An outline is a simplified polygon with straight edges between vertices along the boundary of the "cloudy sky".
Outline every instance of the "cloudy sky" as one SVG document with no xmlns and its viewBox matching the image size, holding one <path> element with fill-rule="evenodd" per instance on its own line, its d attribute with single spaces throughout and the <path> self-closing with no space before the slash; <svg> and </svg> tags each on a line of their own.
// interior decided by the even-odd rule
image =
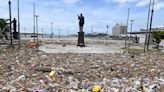
<svg viewBox="0 0 164 92">
<path fill-rule="evenodd" d="M 78 31 L 78 22 L 77 15 L 81 13 L 85 16 L 85 25 L 84 30 L 87 34 L 91 32 L 91 26 L 93 26 L 93 31 L 96 32 L 106 32 L 106 25 L 110 25 L 110 33 L 111 31 L 111 27 L 117 23 L 126 24 L 127 18 L 127 14 L 128 8 L 131 8 L 130 16 L 130 20 L 131 19 L 135 20 L 134 25 L 134 31 L 138 31 L 142 28 L 146 28 L 147 15 L 148 9 L 149 0 L 20 0 L 20 14 L 21 30 L 22 32 L 26 31 L 24 29 L 29 32 L 33 32 L 33 4 L 35 1 L 36 5 L 36 14 L 39 15 L 39 30 L 40 32 L 42 27 L 46 33 L 50 33 L 50 26 L 51 28 L 50 22 L 54 22 L 53 29 L 54 34 L 58 34 L 58 30 L 61 29 L 61 33 L 63 34 L 67 34 L 67 30 L 70 30 L 71 33 L 77 33 Z M 164 0 L 155 0 L 155 12 L 153 22 L 153 27 L 159 26 L 163 26 L 164 24 Z M 0 18 L 8 18 L 8 0 L 0 0 Z M 11 0 L 12 2 L 12 18 L 16 17 L 17 19 L 17 0 Z"/>
</svg>

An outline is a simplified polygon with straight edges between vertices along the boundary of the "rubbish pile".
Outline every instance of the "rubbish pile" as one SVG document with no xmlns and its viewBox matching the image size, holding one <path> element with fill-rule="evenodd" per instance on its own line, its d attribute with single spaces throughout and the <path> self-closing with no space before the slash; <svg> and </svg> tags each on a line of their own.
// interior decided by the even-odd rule
<svg viewBox="0 0 164 92">
<path fill-rule="evenodd" d="M 65 54 L 47 54 L 43 52 L 32 49 L 23 48 L 23 49 L 19 51 L 0 53 L 0 92 L 164 92 L 164 56 L 158 55 L 157 53 L 133 55 L 133 56 L 127 53 L 105 54 L 73 54 L 69 53 Z"/>
</svg>

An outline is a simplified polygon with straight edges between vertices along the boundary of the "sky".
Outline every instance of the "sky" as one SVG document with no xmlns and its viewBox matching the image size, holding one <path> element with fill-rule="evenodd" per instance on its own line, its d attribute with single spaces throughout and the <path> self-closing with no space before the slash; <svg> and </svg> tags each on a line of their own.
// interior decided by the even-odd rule
<svg viewBox="0 0 164 92">
<path fill-rule="evenodd" d="M 78 19 L 77 15 L 81 13 L 84 15 L 85 19 L 84 32 L 87 33 L 91 33 L 91 25 L 93 28 L 93 32 L 99 32 L 103 33 L 107 31 L 107 30 L 106 26 L 109 25 L 109 33 L 110 35 L 112 31 L 112 27 L 117 23 L 122 24 L 126 24 L 127 22 L 128 8 L 130 8 L 130 20 L 135 20 L 133 26 L 133 31 L 138 31 L 141 29 L 146 29 L 148 10 L 149 0 L 19 0 L 20 2 L 20 16 L 21 32 L 33 32 L 33 4 L 35 1 L 36 7 L 36 15 L 38 15 L 39 32 L 43 32 L 40 30 L 43 28 L 44 33 L 51 33 L 51 24 L 49 23 L 53 22 L 53 31 L 54 35 L 59 33 L 59 29 L 61 30 L 61 34 L 63 35 L 67 34 L 68 29 L 70 33 L 75 34 L 79 31 L 78 24 Z M 153 27 L 155 27 L 164 26 L 164 0 L 155 0 L 155 11 L 153 21 Z M 9 18 L 8 9 L 8 0 L 0 0 L 0 18 Z M 12 18 L 17 18 L 17 0 L 11 0 L 12 4 Z"/>
</svg>

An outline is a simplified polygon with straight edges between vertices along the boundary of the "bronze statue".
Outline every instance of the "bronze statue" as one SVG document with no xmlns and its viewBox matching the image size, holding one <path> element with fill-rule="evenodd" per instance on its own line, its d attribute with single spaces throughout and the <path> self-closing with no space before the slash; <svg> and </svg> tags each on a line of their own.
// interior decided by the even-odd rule
<svg viewBox="0 0 164 92">
<path fill-rule="evenodd" d="M 84 36 L 85 33 L 83 31 L 84 22 L 84 18 L 81 12 L 80 17 L 78 14 L 79 26 L 78 39 L 78 41 L 77 46 L 84 47 L 85 47 Z"/>
<path fill-rule="evenodd" d="M 83 27 L 85 22 L 84 17 L 81 12 L 80 16 L 78 15 L 79 24 L 79 28 L 80 32 L 83 32 Z"/>
</svg>

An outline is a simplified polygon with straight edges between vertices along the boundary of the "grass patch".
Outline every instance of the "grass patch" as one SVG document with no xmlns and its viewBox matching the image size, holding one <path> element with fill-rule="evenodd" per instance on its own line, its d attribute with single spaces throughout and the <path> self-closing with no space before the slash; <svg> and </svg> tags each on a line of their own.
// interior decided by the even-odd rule
<svg viewBox="0 0 164 92">
<path fill-rule="evenodd" d="M 138 49 L 132 48 L 134 49 L 127 49 L 127 50 L 129 53 L 140 54 L 144 52 L 144 50 L 142 49 Z"/>
<path fill-rule="evenodd" d="M 127 49 L 121 48 L 124 50 L 128 52 L 129 53 L 137 54 L 141 54 L 144 53 L 144 49 L 140 49 L 136 48 Z M 155 52 L 160 53 L 160 50 L 154 49 L 148 49 L 150 50 L 145 52 L 147 53 L 151 53 Z M 163 54 L 164 54 L 164 53 L 163 52 Z"/>
</svg>

